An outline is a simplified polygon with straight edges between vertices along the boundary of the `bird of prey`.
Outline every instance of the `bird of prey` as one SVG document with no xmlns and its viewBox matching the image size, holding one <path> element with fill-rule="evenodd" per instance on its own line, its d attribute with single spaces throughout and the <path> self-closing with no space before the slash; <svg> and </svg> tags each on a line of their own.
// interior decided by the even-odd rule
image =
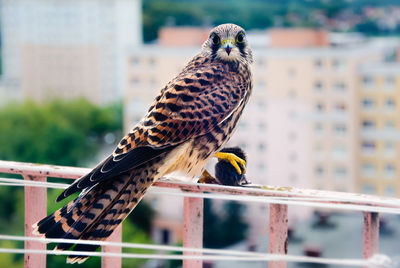
<svg viewBox="0 0 400 268">
<path fill-rule="evenodd" d="M 204 42 L 201 52 L 192 59 L 181 72 L 164 87 L 156 98 L 144 117 L 121 141 L 113 153 L 90 172 L 77 180 L 56 199 L 59 201 L 78 191 L 82 191 L 77 198 L 34 225 L 34 234 L 40 234 L 47 238 L 55 238 L 93 240 L 105 240 L 135 207 L 152 184 L 165 175 L 178 172 L 190 179 L 198 178 L 205 169 L 206 164 L 211 157 L 215 156 L 221 159 L 225 159 L 235 166 L 238 173 L 245 171 L 245 161 L 231 153 L 218 152 L 232 135 L 251 93 L 252 81 L 250 66 L 253 60 L 251 50 L 247 40 L 245 31 L 239 26 L 232 24 L 223 24 L 212 29 L 208 39 Z M 68 243 L 58 243 L 55 249 L 67 250 L 73 247 L 73 251 L 95 251 L 99 246 Z M 72 263 L 85 261 L 88 257 L 74 255 L 72 250 L 66 261 Z"/>
</svg>

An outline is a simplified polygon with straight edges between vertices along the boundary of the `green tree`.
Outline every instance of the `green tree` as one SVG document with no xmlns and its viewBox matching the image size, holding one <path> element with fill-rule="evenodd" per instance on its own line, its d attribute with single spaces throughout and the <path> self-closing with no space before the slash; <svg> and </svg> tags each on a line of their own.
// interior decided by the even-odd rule
<svg viewBox="0 0 400 268">
<path fill-rule="evenodd" d="M 244 221 L 242 217 L 245 207 L 239 203 L 234 201 L 225 202 L 221 210 L 217 214 L 212 207 L 212 201 L 208 199 L 204 199 L 204 246 L 212 248 L 221 248 L 229 246 L 241 241 L 245 238 L 248 226 Z"/>
<path fill-rule="evenodd" d="M 32 101 L 27 101 L 23 103 L 14 103 L 0 109 L 0 159 L 8 160 L 61 165 L 81 166 L 96 156 L 103 145 L 104 135 L 111 132 L 117 136 L 121 136 L 122 122 L 122 107 L 121 103 L 103 107 L 99 107 L 82 98 L 74 100 L 56 100 L 38 104 Z M 24 221 L 24 193 L 21 187 L 6 187 L 2 186 L 0 192 L 0 234 L 23 235 Z M 124 240 L 141 243 L 151 243 L 149 236 L 150 226 L 154 213 L 150 206 L 145 203 L 141 202 L 137 208 L 137 215 L 129 216 L 123 226 Z M 9 267 L 23 267 L 23 255 L 0 254 L 0 263 L 5 264 Z M 48 189 L 48 213 L 54 212 L 72 198 L 59 203 L 54 202 L 61 190 Z M 66 264 L 66 256 L 48 256 L 48 267 L 72 267 Z M 100 267 L 100 258 L 93 257 L 78 267 Z M 124 267 L 139 267 L 145 260 L 138 259 L 124 260 Z M 1 247 L 23 248 L 23 243 L 7 242 L 1 242 Z M 48 246 L 48 250 L 54 248 L 54 244 Z"/>
</svg>

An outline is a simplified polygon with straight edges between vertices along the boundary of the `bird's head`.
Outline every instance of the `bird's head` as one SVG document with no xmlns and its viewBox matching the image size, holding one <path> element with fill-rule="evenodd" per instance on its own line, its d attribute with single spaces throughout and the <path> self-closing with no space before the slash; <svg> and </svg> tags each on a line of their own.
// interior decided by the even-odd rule
<svg viewBox="0 0 400 268">
<path fill-rule="evenodd" d="M 211 30 L 209 37 L 203 44 L 203 52 L 210 56 L 227 62 L 231 62 L 235 61 L 240 62 L 247 64 L 253 63 L 252 52 L 248 43 L 244 29 L 234 24 L 221 24 Z"/>
</svg>

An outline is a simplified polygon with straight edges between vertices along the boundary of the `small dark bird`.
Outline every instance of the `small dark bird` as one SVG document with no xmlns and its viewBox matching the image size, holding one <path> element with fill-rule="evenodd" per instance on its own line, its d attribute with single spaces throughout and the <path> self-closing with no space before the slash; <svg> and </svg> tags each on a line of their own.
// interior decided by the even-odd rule
<svg viewBox="0 0 400 268">
<path fill-rule="evenodd" d="M 244 174 L 244 168 L 240 165 L 241 173 L 240 175 L 234 166 L 227 160 L 218 158 L 218 162 L 215 166 L 215 178 L 219 184 L 233 186 L 239 186 L 244 184 L 248 184 L 250 183 L 246 178 Z M 231 147 L 229 148 L 225 148 L 219 151 L 225 153 L 231 153 L 242 159 L 247 163 L 247 157 L 245 153 L 241 148 L 237 147 Z"/>
</svg>

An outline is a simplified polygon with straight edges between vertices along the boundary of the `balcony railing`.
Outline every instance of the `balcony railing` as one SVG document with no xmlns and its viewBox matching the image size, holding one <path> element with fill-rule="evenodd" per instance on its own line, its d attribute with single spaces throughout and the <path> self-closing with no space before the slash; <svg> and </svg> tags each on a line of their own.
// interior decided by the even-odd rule
<svg viewBox="0 0 400 268">
<path fill-rule="evenodd" d="M 186 183 L 167 181 L 160 181 L 155 183 L 153 187 L 180 189 L 184 199 L 183 219 L 184 223 L 183 234 L 183 248 L 190 248 L 203 249 L 203 198 L 215 198 L 241 201 L 266 202 L 270 204 L 269 241 L 269 253 L 275 256 L 281 256 L 287 254 L 288 244 L 288 205 L 300 205 L 313 207 L 360 211 L 364 212 L 363 253 L 363 258 L 368 259 L 379 252 L 379 213 L 389 213 L 400 214 L 400 199 L 386 198 L 349 193 L 286 188 L 268 187 L 264 186 L 256 187 L 230 187 L 217 185 Z M 46 182 L 48 177 L 75 179 L 87 173 L 90 169 L 69 167 L 44 165 L 4 161 L 0 161 L 0 173 L 20 174 L 25 179 L 25 237 L 31 237 L 32 229 L 31 225 L 47 215 L 47 195 L 46 188 L 36 186 L 27 182 Z M 46 268 L 46 254 L 33 254 L 34 251 L 46 250 L 46 244 L 33 240 L 25 240 L 24 249 L 26 251 L 24 259 L 25 267 Z M 183 254 L 191 257 L 183 260 L 183 268 L 200 268 L 203 264 L 201 251 L 183 251 Z M 121 267 L 121 256 L 116 257 L 107 255 L 102 258 L 102 268 Z M 278 258 L 269 261 L 269 268 L 286 268 L 286 260 Z M 114 231 L 108 241 L 121 242 L 122 235 L 121 226 Z M 102 251 L 108 253 L 122 253 L 121 247 L 103 246 Z M 198 259 L 192 257 L 199 255 Z"/>
</svg>

